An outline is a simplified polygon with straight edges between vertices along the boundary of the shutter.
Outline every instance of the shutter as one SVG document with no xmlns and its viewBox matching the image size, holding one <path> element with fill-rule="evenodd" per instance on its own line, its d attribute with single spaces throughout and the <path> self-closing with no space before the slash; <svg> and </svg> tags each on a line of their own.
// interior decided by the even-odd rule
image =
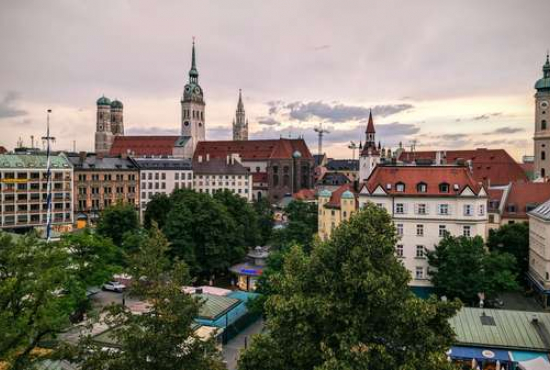
<svg viewBox="0 0 550 370">
<path fill-rule="evenodd" d="M 428 202 L 427 204 L 426 202 L 425 207 L 426 214 L 429 214 L 430 212 L 430 208 Z"/>
</svg>

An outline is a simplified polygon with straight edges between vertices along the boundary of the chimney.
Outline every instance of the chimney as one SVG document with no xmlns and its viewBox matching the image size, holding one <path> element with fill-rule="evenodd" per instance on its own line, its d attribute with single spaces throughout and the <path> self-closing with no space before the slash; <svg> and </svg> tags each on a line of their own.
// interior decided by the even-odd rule
<svg viewBox="0 0 550 370">
<path fill-rule="evenodd" d="M 206 153 L 206 161 L 207 163 L 210 159 L 210 157 L 209 153 Z"/>
<path fill-rule="evenodd" d="M 81 151 L 80 153 L 79 151 L 79 159 L 81 163 L 84 163 L 86 159 L 87 153 L 85 151 Z"/>
<path fill-rule="evenodd" d="M 199 155 L 198 158 L 198 162 L 201 163 L 202 163 L 202 155 Z"/>
</svg>

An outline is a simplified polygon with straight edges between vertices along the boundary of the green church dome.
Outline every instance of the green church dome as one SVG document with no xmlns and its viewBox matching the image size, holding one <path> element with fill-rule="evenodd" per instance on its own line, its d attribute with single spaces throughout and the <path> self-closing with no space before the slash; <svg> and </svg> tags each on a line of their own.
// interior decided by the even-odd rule
<svg viewBox="0 0 550 370">
<path fill-rule="evenodd" d="M 330 198 L 332 194 L 330 190 L 324 189 L 326 190 L 322 190 L 319 194 L 319 197 L 323 197 Z"/>
<path fill-rule="evenodd" d="M 536 83 L 534 88 L 540 91 L 541 90 L 550 90 L 550 58 L 548 54 L 547 55 L 546 62 L 543 67 L 543 78 L 539 79 Z"/>
<path fill-rule="evenodd" d="M 107 97 L 103 96 L 97 100 L 97 105 L 110 105 L 111 103 L 111 102 Z"/>
<path fill-rule="evenodd" d="M 353 193 L 350 191 L 348 190 L 344 192 L 341 197 L 343 199 L 353 199 L 355 198 Z"/>
<path fill-rule="evenodd" d="M 115 108 L 122 109 L 123 107 L 122 101 L 121 103 L 120 101 L 115 99 L 111 103 L 111 108 Z"/>
</svg>

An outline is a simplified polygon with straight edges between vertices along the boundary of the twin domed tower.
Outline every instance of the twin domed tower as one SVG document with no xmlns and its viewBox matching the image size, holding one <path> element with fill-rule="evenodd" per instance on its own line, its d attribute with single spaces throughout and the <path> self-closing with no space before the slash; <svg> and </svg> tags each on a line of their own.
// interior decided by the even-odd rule
<svg viewBox="0 0 550 370">
<path fill-rule="evenodd" d="M 111 147 L 115 136 L 124 136 L 123 111 L 123 103 L 115 99 L 116 100 L 111 101 L 107 97 L 103 96 L 97 100 L 96 132 L 95 135 L 95 149 L 96 153 L 100 153 L 107 154 Z"/>
</svg>

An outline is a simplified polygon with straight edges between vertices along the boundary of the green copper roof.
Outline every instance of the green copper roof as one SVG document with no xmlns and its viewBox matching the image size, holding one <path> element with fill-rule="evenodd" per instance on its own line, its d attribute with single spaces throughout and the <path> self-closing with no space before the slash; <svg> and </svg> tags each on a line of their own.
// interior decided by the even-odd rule
<svg viewBox="0 0 550 370">
<path fill-rule="evenodd" d="M 216 319 L 230 310 L 242 302 L 239 299 L 222 296 L 218 296 L 210 294 L 194 294 L 193 296 L 199 298 L 204 301 L 203 305 L 199 308 L 199 318 L 211 320 L 215 320 Z"/>
<path fill-rule="evenodd" d="M 460 344 L 472 346 L 483 346 L 510 349 L 541 350 L 546 351 L 550 350 L 550 343 L 542 336 L 547 336 L 550 331 L 550 313 L 517 311 L 498 309 L 498 310 L 463 307 L 449 322 L 456 334 L 456 341 Z"/>
<path fill-rule="evenodd" d="M 329 190 L 325 189 L 326 190 L 322 190 L 319 194 L 319 197 L 326 197 L 330 198 L 332 194 Z"/>
<path fill-rule="evenodd" d="M 111 103 L 111 108 L 117 108 L 122 109 L 123 107 L 122 101 L 121 103 L 120 101 L 115 99 Z"/>
<path fill-rule="evenodd" d="M 97 105 L 110 105 L 111 103 L 111 102 L 107 97 L 103 96 L 97 100 Z"/>
<path fill-rule="evenodd" d="M 546 61 L 543 67 L 543 78 L 539 79 L 536 83 L 535 85 L 535 89 L 540 90 L 550 90 L 550 58 L 548 54 L 547 53 Z"/>
<path fill-rule="evenodd" d="M 47 165 L 47 157 L 44 155 L 30 155 L 24 154 L 20 155 L 10 154 L 0 155 L 0 168 L 27 169 L 45 169 Z M 66 158 L 62 156 L 50 156 L 51 169 L 58 169 L 71 168 L 70 164 Z"/>
<path fill-rule="evenodd" d="M 353 193 L 348 190 L 344 192 L 341 197 L 343 199 L 353 199 L 355 198 Z"/>
</svg>

